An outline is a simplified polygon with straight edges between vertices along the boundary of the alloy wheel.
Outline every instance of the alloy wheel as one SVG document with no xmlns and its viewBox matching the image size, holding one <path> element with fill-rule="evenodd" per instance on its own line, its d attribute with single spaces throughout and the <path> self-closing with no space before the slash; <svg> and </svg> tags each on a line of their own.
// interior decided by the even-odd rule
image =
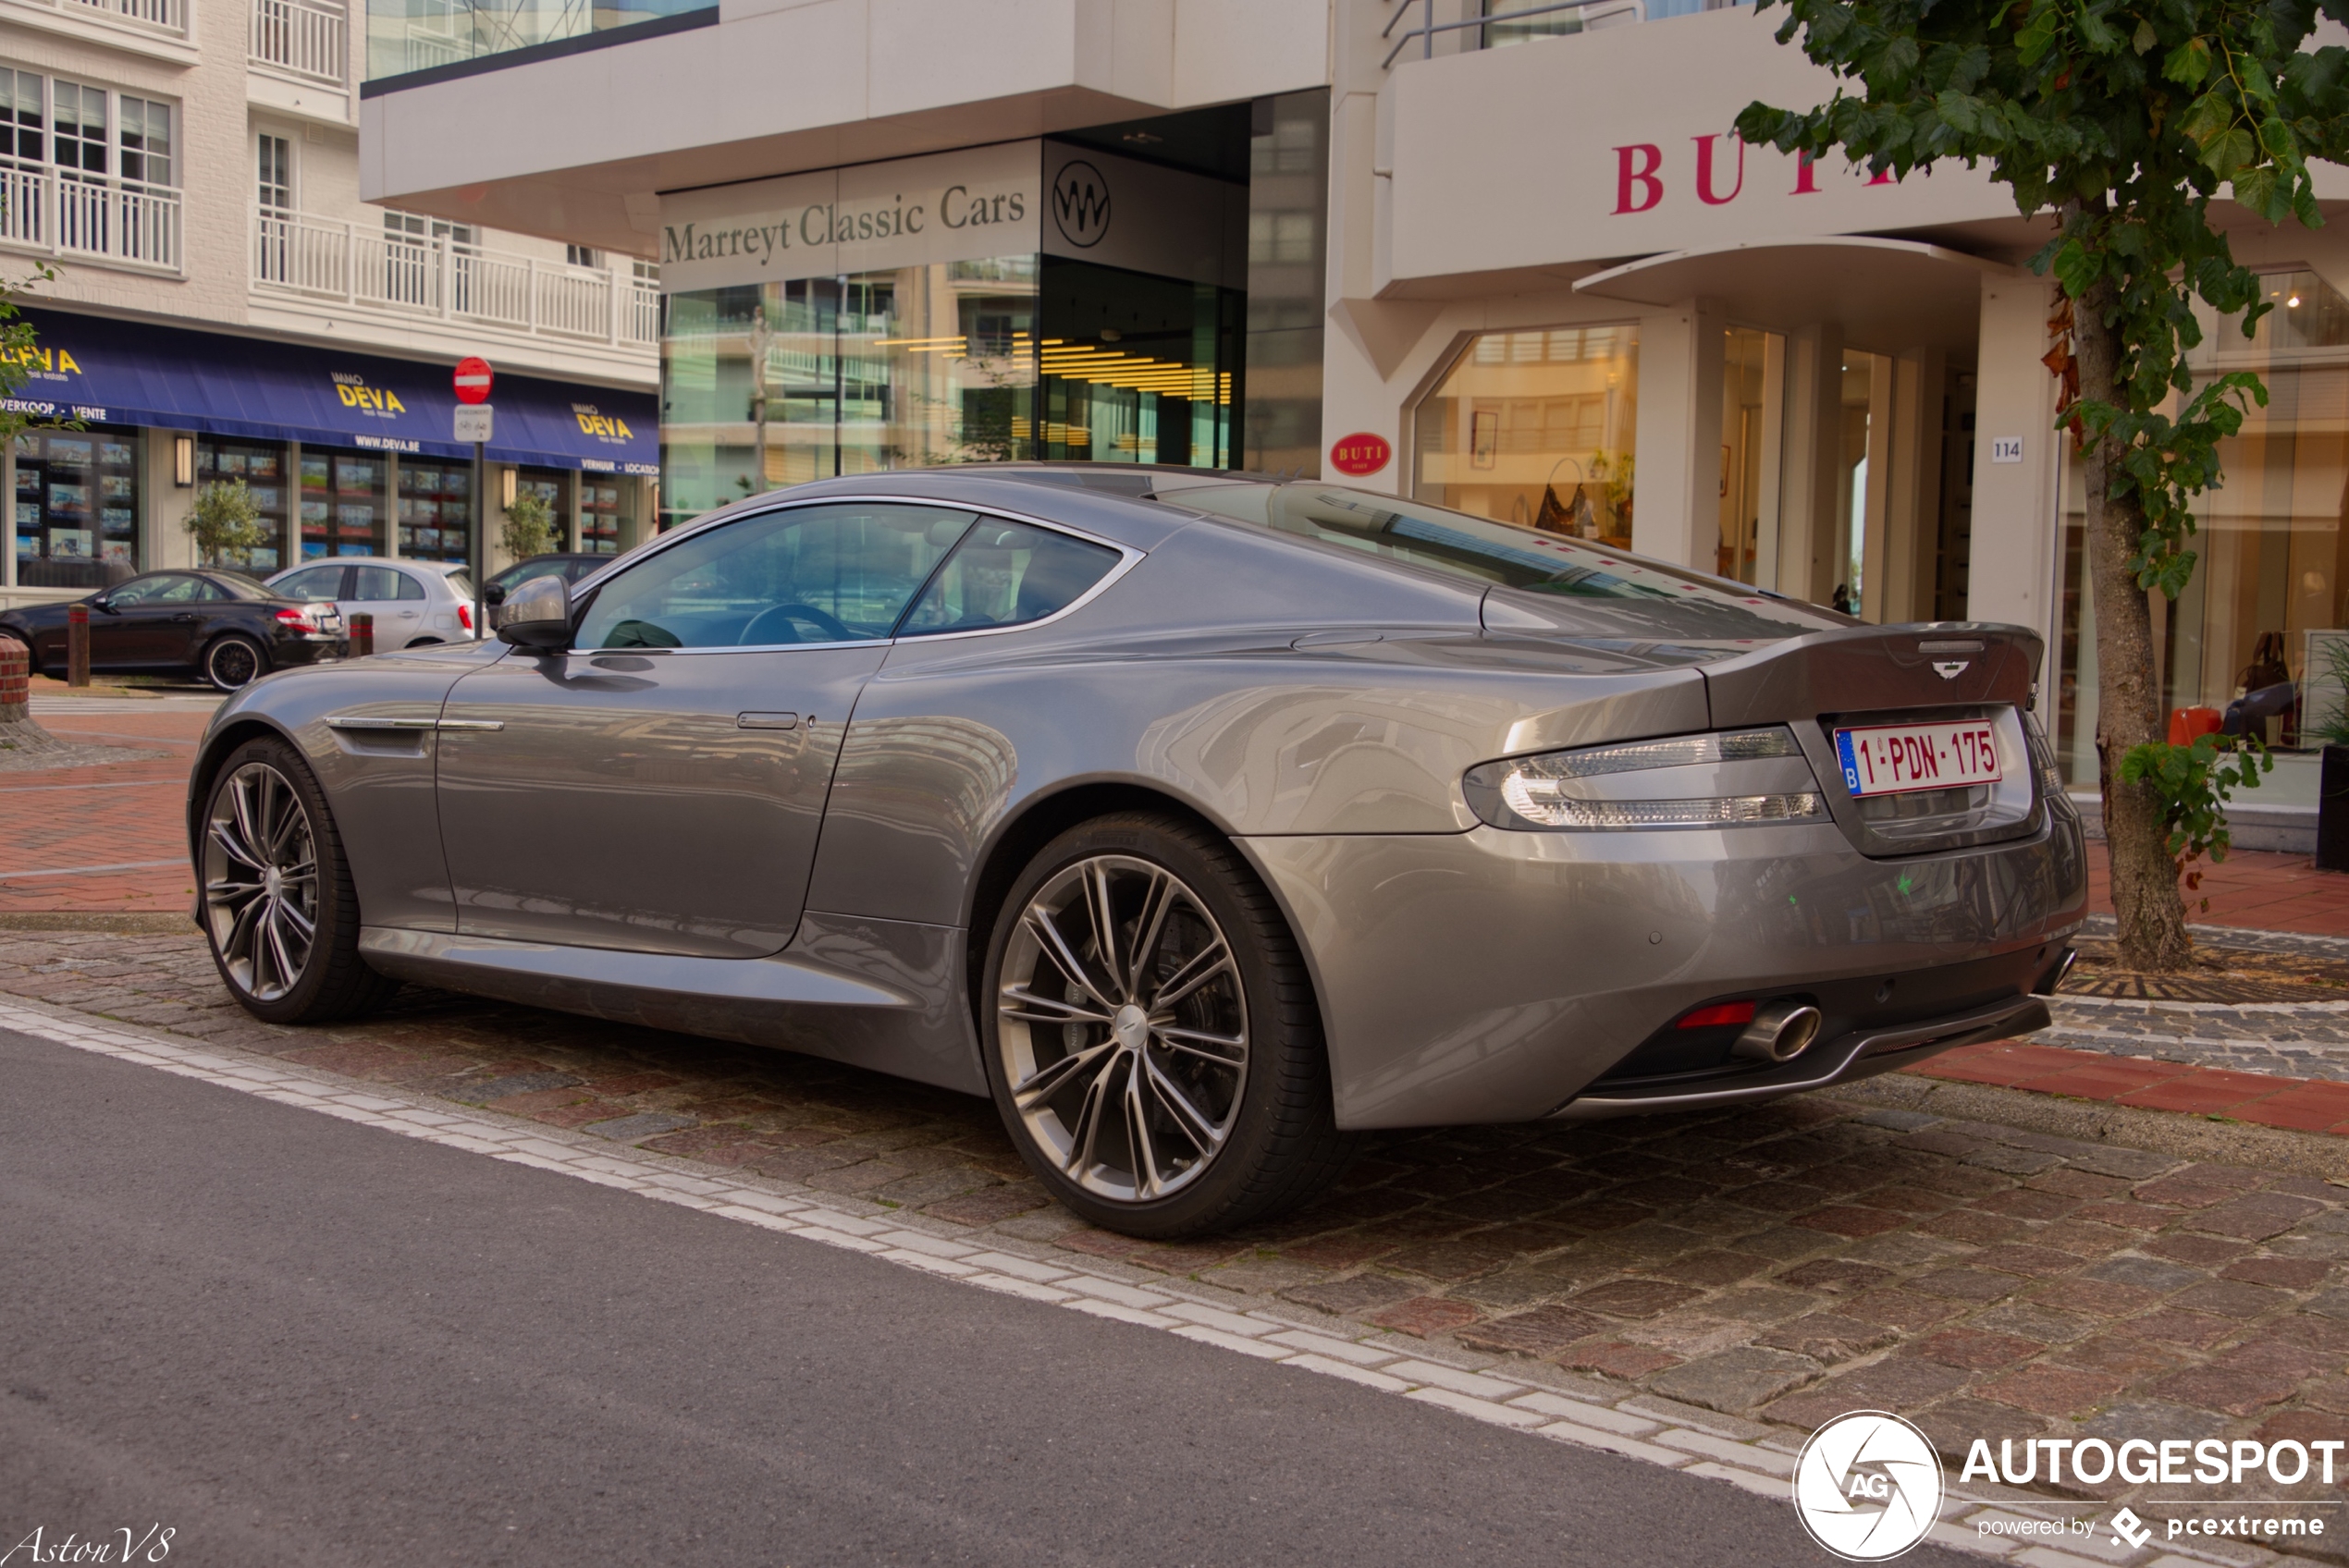
<svg viewBox="0 0 2349 1568">
<path fill-rule="evenodd" d="M 1247 999 L 1231 942 L 1196 892 L 1159 865 L 1130 856 L 1100 854 L 1070 864 L 1046 881 L 1021 913 L 1002 958 L 997 1035 L 1013 1104 L 1038 1148 L 1071 1181 L 1100 1198 L 1135 1204 L 1165 1197 L 1196 1181 L 1223 1151 L 1238 1111 L 1250 1061 Z"/>
<path fill-rule="evenodd" d="M 259 677 L 261 662 L 259 656 L 251 645 L 240 639 L 230 638 L 215 644 L 207 658 L 207 675 L 214 686 L 226 691 L 239 690 Z"/>
<path fill-rule="evenodd" d="M 207 824 L 203 862 L 206 914 L 213 940 L 232 983 L 258 1001 L 282 998 L 301 979 L 315 943 L 318 916 L 317 842 L 309 815 L 290 779 L 268 763 L 251 762 L 238 768 L 214 793 Z"/>
</svg>

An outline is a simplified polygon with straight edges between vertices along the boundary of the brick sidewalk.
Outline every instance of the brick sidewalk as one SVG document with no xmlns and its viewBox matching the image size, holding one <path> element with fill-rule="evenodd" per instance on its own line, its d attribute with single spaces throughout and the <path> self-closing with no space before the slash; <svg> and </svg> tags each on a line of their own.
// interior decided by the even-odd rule
<svg viewBox="0 0 2349 1568">
<path fill-rule="evenodd" d="M 0 809 L 12 808 L 6 851 L 0 851 L 0 913 L 74 911 L 184 913 L 193 896 L 181 815 L 189 763 L 209 716 L 200 712 L 155 712 L 138 699 L 121 698 L 118 712 L 40 715 L 39 723 L 63 740 L 167 753 L 149 760 L 65 769 L 0 773 Z"/>
<path fill-rule="evenodd" d="M 2201 888 L 2187 898 L 2187 917 L 2193 923 L 2312 935 L 2349 937 L 2349 874 L 2318 871 L 2307 855 L 2243 851 L 2231 853 L 2224 863 L 2201 863 Z M 2091 913 L 2112 914 L 2105 845 L 2097 840 L 2089 844 Z M 2198 906 L 2204 898 L 2209 901 L 2207 912 Z"/>
<path fill-rule="evenodd" d="M 814 1060 L 424 992 L 364 1023 L 306 1031 L 262 1025 L 228 1003 L 198 937 L 0 931 L 0 989 L 461 1104 L 918 1212 L 961 1226 L 1220 1286 L 1243 1302 L 1278 1299 L 1502 1359 L 1524 1356 L 1634 1390 L 1792 1429 L 1852 1408 L 1898 1408 L 1939 1438 L 2114 1435 L 2170 1438 L 2336 1435 L 2349 1405 L 2349 1189 L 2282 1167 L 2220 1163 L 1816 1096 L 1735 1112 L 1601 1123 L 1445 1129 L 1376 1135 L 1343 1186 L 1303 1214 L 1235 1236 L 1157 1245 L 1092 1230 L 1050 1204 L 1013 1155 L 990 1104 Z"/>
</svg>

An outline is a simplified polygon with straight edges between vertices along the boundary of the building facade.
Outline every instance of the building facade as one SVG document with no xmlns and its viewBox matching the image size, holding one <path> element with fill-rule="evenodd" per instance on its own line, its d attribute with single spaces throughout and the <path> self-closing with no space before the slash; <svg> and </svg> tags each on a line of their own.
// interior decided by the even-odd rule
<svg viewBox="0 0 2349 1568">
<path fill-rule="evenodd" d="M 33 423 L 0 458 L 0 490 L 12 497 L 15 548 L 0 557 L 0 600 L 72 597 L 142 570 L 193 562 L 184 521 L 203 484 L 244 480 L 269 538 L 231 563 L 263 574 L 319 556 L 380 553 L 462 561 L 478 512 L 494 542 L 507 500 L 527 487 L 552 501 L 564 547 L 618 551 L 651 527 L 657 503 L 658 281 L 654 263 L 361 200 L 356 20 L 338 0 L 0 0 L 0 267 L 16 282 L 38 344 L 10 406 Z M 498 367 L 499 428 L 477 496 L 470 447 L 453 442 L 450 366 L 473 352 Z"/>
<path fill-rule="evenodd" d="M 2074 786 L 2095 786 L 2093 615 L 2082 589 L 2078 468 L 2053 428 L 2049 284 L 2024 264 L 2051 231 L 1979 172 L 1953 165 L 1900 181 L 1741 144 L 1730 125 L 1749 101 L 1809 107 L 1834 88 L 1749 6 L 1666 0 L 656 0 L 592 17 L 481 0 L 452 31 L 380 0 L 375 42 L 389 69 L 363 89 L 363 194 L 412 211 L 485 221 L 653 262 L 662 269 L 664 508 L 672 520 L 746 492 L 868 467 L 1022 457 L 1236 465 L 1327 477 L 1599 540 L 1885 620 L 1986 619 L 2032 626 L 2048 640 L 2040 706 Z M 2269 724 L 2282 746 L 2343 703 L 2333 650 L 2349 618 L 2349 240 L 2262 223 L 2222 202 L 2220 216 L 2279 307 L 2252 338 L 2212 322 L 2195 371 L 2261 370 L 2274 397 L 2226 447 L 2227 486 L 2207 499 L 2195 586 L 2156 613 L 2171 706 L 2219 708 L 2278 656 L 2308 692 L 2306 712 Z M 2314 805 L 2313 765 L 2289 756 L 2262 800 L 2293 812 Z M 2327 210 L 2349 196 L 2349 175 L 2322 168 Z"/>
</svg>

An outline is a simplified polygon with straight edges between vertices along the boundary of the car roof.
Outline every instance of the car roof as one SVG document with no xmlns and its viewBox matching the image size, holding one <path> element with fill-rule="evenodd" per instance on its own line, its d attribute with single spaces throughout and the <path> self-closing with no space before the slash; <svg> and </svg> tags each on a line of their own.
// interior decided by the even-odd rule
<svg viewBox="0 0 2349 1568">
<path fill-rule="evenodd" d="M 321 567 L 348 565 L 382 566 L 438 573 L 444 575 L 466 570 L 466 563 L 424 560 L 376 556 L 342 556 L 312 559 L 285 568 L 271 575 L 272 580 L 299 571 Z"/>
</svg>

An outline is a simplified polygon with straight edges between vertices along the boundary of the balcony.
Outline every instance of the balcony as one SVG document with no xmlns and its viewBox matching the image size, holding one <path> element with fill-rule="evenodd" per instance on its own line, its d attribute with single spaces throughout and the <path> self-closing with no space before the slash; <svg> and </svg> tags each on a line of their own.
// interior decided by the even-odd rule
<svg viewBox="0 0 2349 1568">
<path fill-rule="evenodd" d="M 718 8 L 712 0 L 606 0 L 591 7 L 556 0 L 369 0 L 366 75 L 372 80 L 435 70 L 489 55 L 512 55 L 519 60 L 567 44 L 574 46 L 596 34 L 631 30 L 639 36 L 690 15 L 714 21 Z"/>
<path fill-rule="evenodd" d="M 0 0 L 0 9 L 11 23 L 82 41 L 95 42 L 183 67 L 196 64 L 199 56 L 191 25 L 191 0 Z"/>
<path fill-rule="evenodd" d="M 486 249 L 447 238 L 409 239 L 365 225 L 264 210 L 253 214 L 251 282 L 256 294 L 331 301 L 397 316 L 496 327 L 543 339 L 649 349 L 659 341 L 659 298 L 657 285 L 625 271 L 580 266 Z"/>
<path fill-rule="evenodd" d="M 249 49 L 251 61 L 308 81 L 340 88 L 347 82 L 349 20 L 343 5 L 314 0 L 253 0 Z"/>
<path fill-rule="evenodd" d="M 0 161 L 0 246 L 75 261 L 103 261 L 177 273 L 182 266 L 180 193 L 177 190 L 103 177 L 61 171 L 49 166 Z"/>
</svg>

